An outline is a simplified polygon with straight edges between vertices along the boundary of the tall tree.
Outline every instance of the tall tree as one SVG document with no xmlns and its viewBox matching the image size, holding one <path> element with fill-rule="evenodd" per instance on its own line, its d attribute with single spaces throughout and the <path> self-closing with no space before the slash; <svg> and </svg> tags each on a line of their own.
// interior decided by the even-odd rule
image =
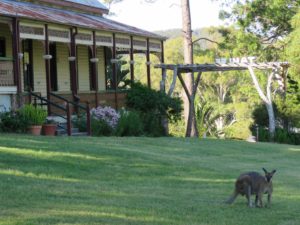
<svg viewBox="0 0 300 225">
<path fill-rule="evenodd" d="M 194 96 L 193 92 L 194 86 L 195 81 L 193 73 L 186 73 L 184 81 L 189 93 L 187 94 L 183 91 L 182 96 L 183 94 L 184 110 L 184 115 L 187 126 L 186 131 L 186 137 L 199 137 L 197 126 L 195 112 L 195 97 L 190 98 L 187 96 Z M 193 64 L 193 51 L 192 32 L 191 23 L 190 0 L 181 0 L 182 18 L 182 26 L 183 40 L 184 62 L 186 64 Z M 156 0 L 143 0 L 150 3 L 158 1 Z"/>
<path fill-rule="evenodd" d="M 187 95 L 184 95 L 184 101 L 185 119 L 187 126 L 186 133 L 186 137 L 199 137 L 197 126 L 195 114 L 195 99 L 193 94 L 194 84 L 194 73 L 187 73 L 185 77 L 185 83 L 189 93 L 192 98 L 189 99 Z M 182 25 L 183 39 L 184 61 L 185 64 L 193 64 L 193 47 L 192 36 L 191 21 L 190 4 L 189 0 L 181 0 L 182 16 Z"/>
<path fill-rule="evenodd" d="M 233 4 L 231 13 L 223 11 L 220 15 L 225 19 L 230 19 L 236 22 L 240 30 L 239 34 L 234 37 L 241 40 L 241 37 L 246 40 L 244 43 L 249 46 L 253 46 L 257 47 L 256 54 L 261 59 L 269 61 L 280 61 L 286 45 L 285 41 L 283 41 L 289 34 L 292 30 L 291 19 L 296 13 L 300 5 L 300 0 L 254 0 L 250 1 L 230 0 L 218 0 L 224 3 Z M 272 82 L 274 86 L 273 80 L 283 79 L 281 71 L 274 71 L 267 76 L 266 93 L 264 93 L 254 71 L 250 67 L 249 70 L 255 87 L 259 95 L 266 107 L 269 117 L 269 131 L 271 139 L 274 135 L 275 131 L 275 124 L 276 120 L 273 107 L 274 99 L 272 93 Z M 250 50 L 246 45 L 246 50 Z M 226 37 L 229 37 L 228 32 Z"/>
</svg>

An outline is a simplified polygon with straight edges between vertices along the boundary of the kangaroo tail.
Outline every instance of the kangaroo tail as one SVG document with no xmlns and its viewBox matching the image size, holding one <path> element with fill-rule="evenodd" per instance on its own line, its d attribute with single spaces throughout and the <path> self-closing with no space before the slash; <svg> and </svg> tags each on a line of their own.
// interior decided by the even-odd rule
<svg viewBox="0 0 300 225">
<path fill-rule="evenodd" d="M 235 192 L 230 198 L 225 201 L 226 204 L 232 204 L 238 195 L 239 194 Z"/>
</svg>

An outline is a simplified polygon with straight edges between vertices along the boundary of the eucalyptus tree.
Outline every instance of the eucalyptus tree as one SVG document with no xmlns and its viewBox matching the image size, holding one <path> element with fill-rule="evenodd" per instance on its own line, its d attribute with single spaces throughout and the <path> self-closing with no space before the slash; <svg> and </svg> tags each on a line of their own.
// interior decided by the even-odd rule
<svg viewBox="0 0 300 225">
<path fill-rule="evenodd" d="M 227 42 L 232 42 L 236 53 L 253 53 L 264 61 L 283 61 L 285 58 L 283 53 L 285 52 L 287 44 L 287 38 L 293 30 L 291 20 L 295 15 L 299 9 L 300 4 L 300 0 L 254 0 L 250 1 L 230 0 L 216 0 L 228 6 L 227 9 L 231 9 L 229 12 L 224 10 L 220 13 L 220 17 L 224 19 L 228 19 L 235 22 L 239 29 L 235 32 L 228 32 L 228 30 L 223 30 L 223 33 Z M 272 82 L 275 80 L 281 80 L 285 77 L 280 77 L 281 71 L 272 71 L 276 73 L 269 73 L 265 83 L 266 93 L 261 89 L 262 83 L 257 77 L 252 68 L 249 68 L 250 74 L 256 89 L 268 112 L 269 118 L 269 130 L 271 138 L 274 136 L 276 118 L 275 118 L 273 106 L 274 102 L 274 94 L 278 89 L 274 86 L 278 82 Z M 281 102 L 285 102 L 285 98 L 281 98 Z M 293 50 L 298 51 L 298 47 Z M 283 94 L 279 96 L 286 96 Z"/>
</svg>

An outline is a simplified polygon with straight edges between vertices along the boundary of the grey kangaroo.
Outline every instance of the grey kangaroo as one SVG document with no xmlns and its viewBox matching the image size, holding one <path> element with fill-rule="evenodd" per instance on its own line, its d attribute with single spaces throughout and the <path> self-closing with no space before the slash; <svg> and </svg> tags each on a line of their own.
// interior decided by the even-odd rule
<svg viewBox="0 0 300 225">
<path fill-rule="evenodd" d="M 235 189 L 233 195 L 225 202 L 231 205 L 239 194 L 243 196 L 246 195 L 249 207 L 252 207 L 251 196 L 251 195 L 255 195 L 256 196 L 255 201 L 255 206 L 259 207 L 263 207 L 263 205 L 262 198 L 263 194 L 268 194 L 268 206 L 272 205 L 271 204 L 271 198 L 273 190 L 272 182 L 272 178 L 276 170 L 271 171 L 273 172 L 268 172 L 264 167 L 263 170 L 265 173 L 265 177 L 260 174 L 256 172 L 249 172 L 241 174 L 237 179 L 235 183 Z"/>
</svg>

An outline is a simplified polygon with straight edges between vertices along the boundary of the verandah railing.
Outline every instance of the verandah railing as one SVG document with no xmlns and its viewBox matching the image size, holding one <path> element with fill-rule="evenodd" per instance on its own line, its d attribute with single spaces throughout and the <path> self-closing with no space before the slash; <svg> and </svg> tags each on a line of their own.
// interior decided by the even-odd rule
<svg viewBox="0 0 300 225">
<path fill-rule="evenodd" d="M 1 58 L 0 56 L 0 86 L 14 86 L 14 82 L 13 65 L 13 60 L 11 59 L 5 58 Z"/>
<path fill-rule="evenodd" d="M 71 116 L 72 114 L 71 105 L 78 107 L 82 109 L 86 112 L 87 122 L 87 135 L 91 136 L 91 127 L 90 112 L 90 108 L 88 102 L 85 108 L 84 106 L 83 106 L 77 103 L 72 102 L 58 95 L 51 93 L 51 95 L 64 101 L 65 103 L 63 106 L 47 99 L 43 97 L 38 93 L 33 92 L 29 92 L 30 96 L 30 100 L 33 96 L 34 101 L 33 104 L 38 105 L 49 105 L 53 107 L 63 111 L 65 115 L 61 115 L 57 114 L 56 115 L 66 120 L 67 125 L 67 129 L 66 130 L 68 135 L 71 136 L 72 134 Z"/>
<path fill-rule="evenodd" d="M 76 113 L 78 117 L 79 116 L 79 112 L 82 111 L 84 112 L 86 116 L 86 121 L 87 133 L 90 137 L 91 133 L 91 120 L 90 109 L 90 105 L 87 101 L 85 105 L 83 105 L 79 103 L 79 99 L 78 97 L 78 102 L 74 102 L 67 99 L 63 97 L 52 92 L 51 91 L 50 95 L 53 99 L 53 97 L 58 99 L 62 101 L 63 101 L 66 106 L 66 108 L 70 111 L 71 111 L 71 105 L 73 108 L 73 113 Z M 70 113 L 72 112 L 68 112 Z"/>
</svg>

